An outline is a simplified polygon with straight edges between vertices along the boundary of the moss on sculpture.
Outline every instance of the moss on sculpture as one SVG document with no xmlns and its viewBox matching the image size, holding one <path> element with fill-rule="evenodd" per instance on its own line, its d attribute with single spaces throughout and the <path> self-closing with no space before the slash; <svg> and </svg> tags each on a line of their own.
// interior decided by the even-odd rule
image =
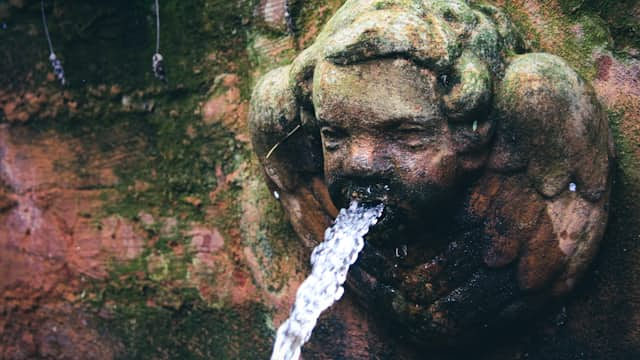
<svg viewBox="0 0 640 360">
<path fill-rule="evenodd" d="M 364 307 L 395 324 L 398 331 L 422 346 L 435 347 L 473 341 L 524 316 L 538 306 L 570 292 L 595 255 L 607 221 L 613 151 L 605 116 L 589 84 L 560 57 L 543 53 L 526 53 L 517 32 L 500 9 L 484 4 L 477 7 L 462 1 L 426 1 L 422 2 L 353 0 L 345 3 L 329 21 L 314 43 L 288 65 L 267 73 L 254 89 L 249 118 L 254 148 L 265 169 L 269 186 L 280 194 L 293 226 L 307 246 L 322 241 L 322 225 L 359 193 L 372 202 L 385 202 L 385 216 L 368 236 L 362 259 L 354 265 L 348 283 Z M 524 204 L 521 212 L 510 204 Z M 409 256 L 400 254 L 399 249 L 408 249 Z"/>
</svg>

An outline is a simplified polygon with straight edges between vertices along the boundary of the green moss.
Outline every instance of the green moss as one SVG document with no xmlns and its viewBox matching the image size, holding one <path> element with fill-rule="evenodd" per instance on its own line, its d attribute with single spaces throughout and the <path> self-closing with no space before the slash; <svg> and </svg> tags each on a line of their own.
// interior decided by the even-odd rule
<svg viewBox="0 0 640 360">
<path fill-rule="evenodd" d="M 220 166 L 224 174 L 230 173 L 248 158 L 249 150 L 246 145 L 235 140 L 233 133 L 218 124 L 210 126 L 203 123 L 197 110 L 209 94 L 205 93 L 220 72 L 228 72 L 229 66 L 240 72 L 241 79 L 248 79 L 250 69 L 244 47 L 247 35 L 242 29 L 246 24 L 253 2 L 240 4 L 221 1 L 199 1 L 191 2 L 169 1 L 162 4 L 163 28 L 182 29 L 167 34 L 162 41 L 170 79 L 170 88 L 145 96 L 155 101 L 154 113 L 120 116 L 113 114 L 103 114 L 104 123 L 93 123 L 86 126 L 85 133 L 109 133 L 115 123 L 123 123 L 129 133 L 144 145 L 134 150 L 139 153 L 131 162 L 117 168 L 120 182 L 116 188 L 119 195 L 109 199 L 104 215 L 117 214 L 134 220 L 140 211 L 145 211 L 157 216 L 174 216 L 183 224 L 193 221 L 203 221 L 205 216 L 204 209 L 212 202 L 208 194 L 217 187 L 216 166 Z M 65 122 L 57 127 L 63 131 L 79 131 L 76 122 Z M 167 242 L 174 240 L 164 237 L 157 243 L 157 247 L 165 247 Z M 216 53 L 217 61 L 206 60 L 207 53 Z M 170 53 L 178 60 L 170 65 Z M 245 89 L 250 81 L 244 81 L 242 85 Z M 185 30 L 191 35 L 184 38 Z"/>
<path fill-rule="evenodd" d="M 155 50 L 155 22 L 150 2 L 140 0 L 107 2 L 91 1 L 54 2 L 47 10 L 56 53 L 62 58 L 70 85 L 65 89 L 78 104 L 78 112 L 65 112 L 47 120 L 35 119 L 25 125 L 40 131 L 53 130 L 81 141 L 86 147 L 106 153 L 125 153 L 115 165 L 119 183 L 103 191 L 103 213 L 93 217 L 97 228 L 105 216 L 119 216 L 130 220 L 145 231 L 148 246 L 132 261 L 110 263 L 108 280 L 94 282 L 82 292 L 81 299 L 97 310 L 109 314 L 102 329 L 124 344 L 123 358 L 183 358 L 254 359 L 267 357 L 273 333 L 269 325 L 269 313 L 263 305 L 252 304 L 230 307 L 228 299 L 216 303 L 219 309 L 212 309 L 188 280 L 188 269 L 193 260 L 185 233 L 193 224 L 206 222 L 218 228 L 226 239 L 234 239 L 227 234 L 238 227 L 243 212 L 239 200 L 242 188 L 233 181 L 212 200 L 209 193 L 219 188 L 217 166 L 226 176 L 251 159 L 249 145 L 236 139 L 236 134 L 220 124 L 204 125 L 199 110 L 220 73 L 237 73 L 240 79 L 241 99 L 249 99 L 253 69 L 247 53 L 248 34 L 253 32 L 252 11 L 256 1 L 199 0 L 195 1 L 168 0 L 161 2 L 162 35 L 160 52 L 165 56 L 169 85 L 160 84 L 151 73 L 151 56 Z M 40 24 L 39 3 L 11 14 L 7 30 L 0 32 L 0 59 L 0 72 L 14 76 L 0 78 L 0 87 L 18 92 L 42 87 L 53 93 L 63 91 L 56 82 L 46 82 L 48 52 Z M 68 166 L 81 176 L 96 158 L 94 153 L 80 149 L 76 161 Z M 153 111 L 129 111 L 122 106 L 123 95 L 136 104 L 153 104 Z M 222 216 L 211 219 L 206 211 L 215 205 L 213 201 L 228 204 Z M 171 231 L 163 230 L 165 218 L 176 218 L 176 227 Z M 138 217 L 141 212 L 151 214 L 156 222 L 145 224 Z M 227 246 L 220 250 L 222 256 L 239 261 Z M 116 84 L 120 93 L 113 95 L 108 92 Z M 182 246 L 184 255 L 177 255 L 176 246 Z M 273 220 L 286 224 L 281 214 Z M 25 42 L 43 45 L 25 47 Z"/>
<path fill-rule="evenodd" d="M 273 332 L 268 326 L 267 310 L 261 304 L 250 304 L 238 307 L 217 310 L 195 303 L 188 303 L 175 310 L 157 307 L 122 306 L 116 309 L 113 317 L 104 323 L 104 330 L 122 342 L 125 350 L 118 358 L 127 359 L 252 359 L 268 358 Z M 252 331 L 246 331 L 249 325 Z"/>
<path fill-rule="evenodd" d="M 378 1 L 374 4 L 374 8 L 377 10 L 382 10 L 393 7 L 395 4 L 395 2 L 393 1 L 387 1 L 381 0 L 383 1 Z"/>
<path fill-rule="evenodd" d="M 605 23 L 598 16 L 588 16 L 584 15 L 574 22 L 565 25 L 565 27 L 576 29 L 575 33 L 565 38 L 564 45 L 555 52 L 566 60 L 586 79 L 593 79 L 597 73 L 593 52 L 598 49 L 605 49 L 610 48 L 611 38 Z"/>
<path fill-rule="evenodd" d="M 597 13 L 584 11 L 567 16 L 551 5 L 543 3 L 540 7 L 544 24 L 536 28 L 522 8 L 511 1 L 506 2 L 504 9 L 522 33 L 526 34 L 525 41 L 528 48 L 534 51 L 546 51 L 562 57 L 586 79 L 591 80 L 596 76 L 596 67 L 593 52 L 599 49 L 610 49 L 612 45 L 612 39 L 607 24 Z M 573 7 L 570 3 L 565 3 L 562 7 Z M 543 47 L 543 39 L 547 39 L 547 47 Z"/>
<path fill-rule="evenodd" d="M 540 51 L 540 40 L 541 34 L 536 30 L 528 16 L 528 15 L 511 0 L 507 0 L 502 8 L 513 23 L 519 33 L 523 35 L 524 44 L 526 49 L 533 51 Z"/>
<path fill-rule="evenodd" d="M 628 134 L 623 133 L 621 129 L 622 122 L 625 114 L 623 110 L 615 109 L 608 109 L 607 114 L 609 119 L 609 123 L 612 131 L 615 142 L 617 156 L 621 175 L 621 179 L 624 183 L 636 185 L 640 179 L 640 165 L 638 165 L 636 156 L 634 155 L 639 144 L 633 142 L 628 136 Z"/>
<path fill-rule="evenodd" d="M 395 0 L 379 0 L 373 4 L 373 8 L 377 10 L 383 10 L 390 9 L 407 7 L 412 6 L 412 1 L 410 0 L 405 0 L 401 1 Z"/>
<path fill-rule="evenodd" d="M 270 292 L 277 292 L 283 289 L 293 274 L 291 274 L 293 259 L 301 259 L 303 247 L 300 241 L 294 232 L 281 206 L 268 189 L 261 177 L 256 175 L 258 181 L 252 189 L 254 205 L 260 212 L 259 216 L 260 220 L 255 233 L 246 234 L 252 238 L 247 243 L 253 250 L 257 257 L 258 262 L 263 265 L 261 269 Z"/>
<path fill-rule="evenodd" d="M 623 48 L 629 46 L 640 48 L 640 24 L 634 14 L 640 6 L 636 0 L 619 1 L 611 0 L 559 0 L 560 5 L 566 15 L 577 18 L 585 15 L 590 16 L 596 15 L 602 18 L 610 29 L 617 48 Z"/>
<path fill-rule="evenodd" d="M 132 219 L 142 210 L 161 216 L 176 216 L 184 222 L 204 220 L 203 210 L 210 202 L 208 194 L 217 186 L 215 172 L 216 164 L 221 164 L 224 173 L 231 172 L 248 157 L 249 149 L 234 139 L 234 134 L 219 125 L 210 127 L 203 124 L 196 112 L 217 75 L 230 69 L 240 73 L 241 79 L 249 79 L 250 67 L 245 50 L 246 31 L 255 1 L 235 2 L 219 1 L 164 1 L 161 5 L 161 51 L 165 57 L 170 83 L 162 88 L 150 72 L 150 59 L 155 49 L 155 21 L 150 3 L 141 0 L 104 2 L 93 0 L 89 1 L 55 2 L 47 11 L 56 51 L 62 58 L 70 85 L 67 89 L 78 104 L 77 113 L 65 113 L 47 121 L 36 120 L 27 124 L 37 130 L 55 130 L 78 138 L 106 153 L 124 148 L 128 154 L 116 169 L 121 181 L 115 188 L 120 195 L 113 197 L 110 192 L 104 215 L 116 214 Z M 0 33 L 16 46 L 0 47 L 0 56 L 11 61 L 0 61 L 0 72 L 15 74 L 15 77 L 2 77 L 1 81 L 10 81 L 4 89 L 22 86 L 44 86 L 58 91 L 58 83 L 42 83 L 48 70 L 46 42 L 40 28 L 39 6 L 34 5 L 12 15 L 7 30 Z M 126 95 L 136 102 L 154 103 L 152 112 L 128 112 L 123 110 L 121 98 Z M 93 159 L 92 153 L 80 153 L 75 168 L 80 176 Z M 241 83 L 244 98 L 248 98 L 250 80 Z M 120 87 L 120 95 L 108 95 L 111 84 Z M 37 43 L 41 39 L 42 48 L 19 46 L 19 43 Z M 184 199 L 198 198 L 202 205 L 196 206 Z M 104 89 L 99 96 L 93 91 L 99 83 Z M 209 53 L 216 53 L 215 60 L 207 59 Z M 33 81 L 29 83 L 22 81 L 28 74 Z M 44 66 L 36 67 L 36 62 L 45 62 Z M 146 184 L 141 190 L 139 183 Z"/>
<path fill-rule="evenodd" d="M 297 0 L 291 5 L 295 15 L 296 29 L 300 29 L 296 32 L 297 40 L 301 44 L 303 48 L 309 46 L 313 41 L 315 37 L 311 37 L 305 36 L 309 33 L 318 34 L 319 32 L 330 18 L 347 0 L 329 0 L 307 1 Z"/>
</svg>

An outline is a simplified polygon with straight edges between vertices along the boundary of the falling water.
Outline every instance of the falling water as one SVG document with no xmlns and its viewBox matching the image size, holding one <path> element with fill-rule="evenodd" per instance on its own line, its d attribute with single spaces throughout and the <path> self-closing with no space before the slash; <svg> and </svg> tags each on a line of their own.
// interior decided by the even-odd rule
<svg viewBox="0 0 640 360">
<path fill-rule="evenodd" d="M 382 204 L 373 207 L 360 205 L 354 199 L 348 209 L 342 209 L 332 226 L 325 231 L 325 240 L 314 249 L 311 256 L 312 271 L 308 278 L 303 282 L 297 292 L 296 299 L 290 316 L 278 329 L 271 360 L 281 360 L 298 359 L 303 344 L 309 340 L 310 336 L 320 314 L 335 302 L 340 299 L 344 292 L 343 285 L 346 279 L 349 266 L 355 262 L 364 245 L 364 237 L 371 226 L 376 223 L 382 212 L 383 208 Z"/>
</svg>

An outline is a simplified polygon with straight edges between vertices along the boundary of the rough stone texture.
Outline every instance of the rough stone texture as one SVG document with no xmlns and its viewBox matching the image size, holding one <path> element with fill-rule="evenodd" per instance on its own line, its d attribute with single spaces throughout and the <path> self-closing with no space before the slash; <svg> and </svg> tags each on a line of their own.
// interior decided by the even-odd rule
<svg viewBox="0 0 640 360">
<path fill-rule="evenodd" d="M 240 89 L 238 88 L 239 80 L 237 75 L 233 74 L 223 74 L 216 78 L 213 86 L 210 92 L 218 95 L 214 95 L 203 104 L 202 112 L 204 124 L 211 125 L 217 122 L 236 133 L 236 139 L 246 142 L 249 142 L 246 126 L 246 119 L 248 107 L 248 102 L 241 99 Z"/>
<path fill-rule="evenodd" d="M 0 181 L 4 186 L 4 196 L 7 201 L 0 214 L 0 275 L 0 292 L 3 296 L 0 311 L 5 315 L 2 324 L 2 355 L 8 358 L 31 358 L 37 356 L 61 358 L 112 357 L 117 351 L 117 345 L 97 332 L 89 323 L 96 321 L 80 300 L 84 281 L 106 278 L 112 262 L 129 261 L 141 255 L 146 242 L 138 227 L 119 216 L 110 216 L 95 222 L 103 204 L 101 188 L 111 187 L 117 182 L 111 165 L 127 157 L 121 149 L 106 156 L 96 151 L 84 159 L 91 165 L 83 167 L 82 175 L 76 172 L 81 144 L 73 139 L 50 132 L 40 134 L 23 128 L 14 128 L 5 124 L 0 126 Z M 40 325 L 32 329 L 28 322 Z M 96 349 L 90 349 L 89 344 L 93 344 Z"/>
<path fill-rule="evenodd" d="M 281 206 L 300 212 L 311 200 L 322 202 L 296 230 L 309 229 L 303 239 L 310 247 L 324 230 L 324 223 L 310 220 L 330 209 L 328 223 L 335 212 L 321 177 L 302 178 L 306 185 L 293 196 L 281 193 L 278 201 L 266 186 L 259 163 L 251 156 L 245 115 L 251 91 L 260 76 L 272 69 L 290 64 L 299 53 L 312 45 L 344 0 L 289 1 L 296 31 L 284 35 L 284 23 L 269 25 L 256 10 L 258 2 L 211 0 L 161 0 L 161 47 L 170 84 L 156 83 L 149 68 L 155 42 L 155 19 L 149 1 L 84 1 L 44 2 L 55 49 L 65 68 L 70 86 L 60 89 L 48 62 L 38 0 L 0 2 L 0 121 L 13 168 L 12 185 L 0 183 L 0 215 L 2 223 L 21 206 L 41 210 L 43 229 L 55 234 L 36 248 L 37 257 L 16 248 L 0 252 L 0 283 L 13 282 L 14 289 L 0 291 L 0 358 L 37 358 L 152 358 L 267 359 L 275 329 L 287 316 L 298 286 L 307 273 L 308 251 L 293 234 Z M 638 262 L 640 158 L 638 75 L 638 5 L 628 1 L 516 0 L 495 2 L 513 22 L 528 50 L 557 54 L 592 85 L 609 118 L 618 157 L 610 211 L 610 223 L 594 263 L 562 306 L 546 306 L 535 321 L 456 353 L 428 351 L 429 359 L 473 358 L 484 359 L 620 359 L 640 357 Z M 427 356 L 375 318 L 375 312 L 355 302 L 355 287 L 322 318 L 303 355 L 307 359 L 367 358 L 420 359 Z M 470 87 L 460 87 L 455 76 L 446 79 L 454 95 L 446 102 L 451 114 L 468 112 L 483 101 L 484 77 L 468 77 Z M 497 267 L 513 261 L 516 244 L 509 236 L 495 236 L 491 248 L 477 257 Z M 503 223 L 513 222 L 510 206 L 523 218 L 546 218 L 570 229 L 575 225 L 521 206 L 515 201 L 504 209 Z M 493 207 L 491 191 L 510 185 L 497 176 L 477 196 L 477 209 Z M 473 119 L 460 115 L 461 131 L 455 137 L 460 147 L 474 146 Z M 424 282 L 424 273 L 405 279 L 411 300 L 430 295 L 434 288 L 414 286 Z M 467 74 L 482 75 L 484 67 L 467 52 L 453 70 L 475 69 Z M 300 163 L 313 171 L 320 162 L 300 153 Z M 521 202 L 539 196 L 534 188 L 516 194 Z M 459 166 L 470 169 L 485 160 L 469 156 Z M 26 235 L 11 229 L 2 239 L 23 239 Z M 42 256 L 48 248 L 64 254 L 50 260 Z M 76 252 L 67 241 L 85 244 L 87 252 Z M 280 184 L 299 184 L 300 179 L 280 177 Z M 427 265 L 430 270 L 455 265 L 438 262 Z M 477 133 L 491 130 L 487 123 L 478 122 Z M 562 249 L 571 251 L 574 239 L 567 237 Z M 502 25 L 497 31 L 502 38 L 511 31 Z M 475 40 L 491 40 L 491 26 L 485 34 Z M 28 194 L 32 184 L 38 186 L 32 201 Z M 464 20 L 450 31 L 464 31 Z M 296 61 L 292 67 L 305 68 L 306 61 Z M 30 170 L 31 158 L 37 166 L 37 176 Z M 18 195 L 13 186 L 25 190 L 27 195 Z M 485 226 L 502 229 L 495 220 Z M 308 120 L 313 113 L 306 111 L 300 117 Z M 532 234 L 530 224 L 518 224 Z M 68 234 L 71 227 L 81 234 Z"/>
<path fill-rule="evenodd" d="M 39 2 L 29 0 L 21 6 L 0 3 L 0 22 L 3 40 L 0 85 L 0 269 L 0 357 L 14 359 L 46 358 L 97 359 L 130 358 L 264 358 L 270 342 L 272 317 L 286 317 L 287 305 L 303 271 L 297 248 L 289 245 L 290 229 L 280 220 L 282 213 L 261 181 L 244 181 L 258 176 L 247 149 L 246 110 L 248 104 L 249 68 L 245 47 L 248 42 L 245 29 L 253 27 L 253 4 L 223 1 L 161 2 L 163 48 L 169 79 L 167 87 L 154 82 L 148 69 L 156 32 L 148 3 L 140 1 L 46 3 L 45 7 L 56 52 L 62 60 L 70 85 L 63 89 L 55 82 L 46 61 Z M 24 42 L 43 45 L 25 47 Z M 196 48 L 195 43 L 210 44 Z"/>
</svg>

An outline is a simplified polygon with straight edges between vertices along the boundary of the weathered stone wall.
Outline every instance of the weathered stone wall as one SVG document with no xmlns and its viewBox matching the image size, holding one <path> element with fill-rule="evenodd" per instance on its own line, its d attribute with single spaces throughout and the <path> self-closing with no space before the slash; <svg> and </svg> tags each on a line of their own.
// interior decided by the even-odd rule
<svg viewBox="0 0 640 360">
<path fill-rule="evenodd" d="M 307 272 L 305 255 L 276 200 L 268 191 L 249 145 L 246 126 L 247 104 L 254 81 L 268 70 L 285 63 L 311 43 L 322 25 L 341 4 L 342 0 L 289 1 L 295 32 L 288 34 L 280 1 L 161 0 L 161 52 L 165 58 L 169 84 L 157 83 L 151 72 L 151 57 L 156 43 L 152 1 L 45 1 L 55 53 L 61 58 L 70 84 L 63 88 L 53 79 L 40 18 L 40 1 L 0 1 L 0 353 L 2 358 L 177 358 L 254 359 L 267 357 L 275 329 L 286 316 L 296 288 Z M 610 222 L 601 250 L 577 293 L 516 333 L 473 353 L 485 359 L 630 359 L 640 355 L 640 165 L 640 6 L 635 2 L 510 0 L 497 2 L 512 18 L 532 49 L 561 55 L 593 85 L 609 116 L 618 155 Z M 347 298 L 323 318 L 306 352 L 306 358 L 421 358 L 378 326 Z M 431 358 L 448 358 L 435 353 Z"/>
</svg>

